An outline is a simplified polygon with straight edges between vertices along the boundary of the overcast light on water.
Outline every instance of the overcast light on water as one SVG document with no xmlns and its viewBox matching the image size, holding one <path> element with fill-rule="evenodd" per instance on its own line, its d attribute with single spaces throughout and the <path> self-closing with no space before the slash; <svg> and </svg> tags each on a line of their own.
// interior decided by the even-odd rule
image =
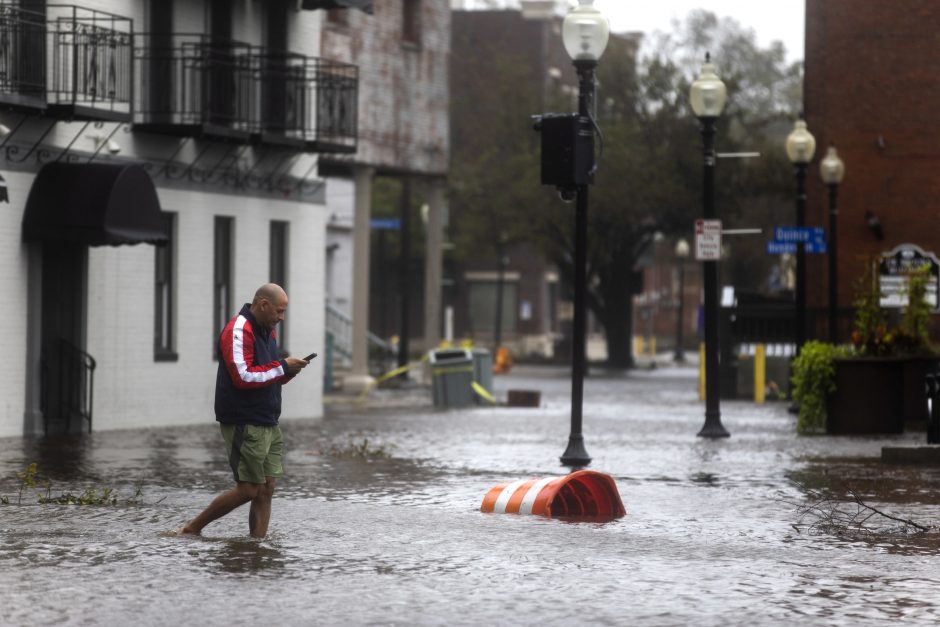
<svg viewBox="0 0 940 627">
<path fill-rule="evenodd" d="M 853 490 L 885 512 L 934 525 L 940 520 L 938 469 L 881 465 L 881 446 L 921 443 L 923 433 L 886 438 L 798 437 L 784 403 L 723 402 L 721 418 L 733 437 L 715 442 L 694 437 L 704 420 L 693 368 L 590 377 L 585 384 L 584 434 L 593 469 L 613 475 L 628 514 L 610 522 L 576 522 L 478 511 L 488 489 L 509 481 L 562 474 L 558 461 L 568 439 L 570 385 L 566 368 L 521 368 L 495 380 L 497 398 L 511 388 L 540 390 L 541 408 L 478 407 L 445 411 L 433 409 L 427 388 L 374 392 L 365 407 L 351 402 L 330 405 L 326 419 L 284 422 L 287 473 L 278 485 L 269 536 L 260 541 L 247 538 L 246 508 L 207 527 L 202 538 L 167 536 L 231 483 L 215 423 L 190 428 L 100 432 L 76 442 L 0 439 L 0 494 L 11 502 L 0 506 L 0 587 L 4 592 L 4 624 L 248 624 L 529 624 L 732 625 L 819 624 L 831 625 L 936 624 L 940 616 L 940 543 L 935 532 L 914 535 L 882 523 L 868 536 L 823 531 L 798 512 L 811 490 L 829 491 L 837 501 Z M 117 506 L 39 505 L 35 488 L 27 488 L 18 504 L 20 482 L 15 475 L 34 461 L 53 495 L 109 486 L 118 492 Z M 124 505 L 139 486 L 143 502 Z"/>
</svg>

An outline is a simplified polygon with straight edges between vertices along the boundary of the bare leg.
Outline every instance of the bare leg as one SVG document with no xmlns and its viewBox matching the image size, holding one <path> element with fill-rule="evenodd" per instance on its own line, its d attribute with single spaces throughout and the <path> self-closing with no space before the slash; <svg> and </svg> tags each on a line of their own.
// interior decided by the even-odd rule
<svg viewBox="0 0 940 627">
<path fill-rule="evenodd" d="M 185 534 L 199 535 L 205 526 L 230 512 L 236 508 L 256 498 L 265 486 L 261 484 L 254 484 L 246 482 L 237 482 L 235 487 L 217 496 L 206 509 L 181 528 L 178 533 Z"/>
<path fill-rule="evenodd" d="M 266 536 L 271 513 L 271 504 L 276 481 L 276 477 L 266 477 L 266 484 L 257 486 L 259 487 L 257 495 L 252 499 L 249 514 L 249 530 L 252 537 L 262 538 Z"/>
</svg>

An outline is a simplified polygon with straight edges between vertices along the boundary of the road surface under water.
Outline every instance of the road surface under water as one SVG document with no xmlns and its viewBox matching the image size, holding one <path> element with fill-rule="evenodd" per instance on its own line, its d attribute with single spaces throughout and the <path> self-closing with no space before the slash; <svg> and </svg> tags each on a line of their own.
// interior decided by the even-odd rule
<svg viewBox="0 0 940 627">
<path fill-rule="evenodd" d="M 852 492 L 887 513 L 929 525 L 940 523 L 940 470 L 880 464 L 881 446 L 921 444 L 923 433 L 881 438 L 799 437 L 784 403 L 723 402 L 721 419 L 733 437 L 713 442 L 696 437 L 705 411 L 696 394 L 695 370 L 675 368 L 590 377 L 585 383 L 584 434 L 593 469 L 613 475 L 629 514 L 618 521 L 584 523 L 478 511 L 488 489 L 507 481 L 564 474 L 558 462 L 568 438 L 570 384 L 566 368 L 529 368 L 496 379 L 496 397 L 505 399 L 507 388 L 540 390 L 541 408 L 480 407 L 443 411 L 432 408 L 428 389 L 375 391 L 366 405 L 331 403 L 323 420 L 284 421 L 286 475 L 279 481 L 269 536 L 262 541 L 247 538 L 247 507 L 207 527 L 202 537 L 167 537 L 231 484 L 220 436 L 210 417 L 199 427 L 102 432 L 71 442 L 10 438 L 0 440 L 0 494 L 11 502 L 0 506 L 0 587 L 6 625 L 75 624 L 127 625 L 204 624 L 482 624 L 759 625 L 820 624 L 831 625 L 936 624 L 940 618 L 940 533 L 906 533 L 887 519 L 869 520 L 873 535 L 825 530 L 799 512 L 813 489 L 848 503 Z M 37 504 L 42 488 L 27 488 L 20 499 L 18 475 L 33 461 L 51 496 L 107 487 L 117 490 L 118 506 Z M 142 502 L 126 505 L 139 486 Z M 285 403 L 297 402 L 286 387 Z"/>
</svg>

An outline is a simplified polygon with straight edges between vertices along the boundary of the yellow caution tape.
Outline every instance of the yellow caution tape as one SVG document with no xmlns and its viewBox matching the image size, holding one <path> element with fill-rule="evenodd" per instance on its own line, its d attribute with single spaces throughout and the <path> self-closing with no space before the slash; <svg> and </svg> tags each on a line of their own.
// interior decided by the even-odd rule
<svg viewBox="0 0 940 627">
<path fill-rule="evenodd" d="M 428 355 L 426 354 L 419 360 L 396 368 L 376 378 L 365 387 L 357 398 L 357 401 L 362 401 L 371 389 L 383 382 L 401 374 L 428 360 Z"/>
<path fill-rule="evenodd" d="M 375 379 L 375 385 L 379 384 L 387 380 L 395 377 L 411 369 L 415 364 L 406 364 L 406 365 L 396 368 L 386 373 Z"/>
<path fill-rule="evenodd" d="M 383 382 L 402 374 L 428 360 L 427 353 L 421 360 L 398 367 L 376 378 L 366 386 L 357 398 L 357 401 L 362 401 L 371 390 Z M 432 375 L 440 375 L 461 372 L 473 372 L 473 366 L 437 366 L 432 369 Z M 493 405 L 499 404 L 489 391 L 476 381 L 471 381 L 471 387 L 475 393 Z"/>
<path fill-rule="evenodd" d="M 475 381 L 472 381 L 471 385 L 473 390 L 480 396 L 492 404 L 497 405 L 497 401 L 482 385 Z"/>
</svg>

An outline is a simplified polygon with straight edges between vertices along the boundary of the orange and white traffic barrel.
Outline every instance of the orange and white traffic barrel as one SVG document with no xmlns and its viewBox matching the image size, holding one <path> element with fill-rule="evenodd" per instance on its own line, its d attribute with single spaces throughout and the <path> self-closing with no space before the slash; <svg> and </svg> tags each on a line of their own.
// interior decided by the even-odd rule
<svg viewBox="0 0 940 627">
<path fill-rule="evenodd" d="M 626 512 L 615 483 L 611 475 L 589 470 L 579 470 L 565 476 L 523 480 L 497 485 L 484 496 L 481 512 L 531 514 L 551 517 L 581 517 L 603 519 L 610 519 L 624 516 Z"/>
</svg>

